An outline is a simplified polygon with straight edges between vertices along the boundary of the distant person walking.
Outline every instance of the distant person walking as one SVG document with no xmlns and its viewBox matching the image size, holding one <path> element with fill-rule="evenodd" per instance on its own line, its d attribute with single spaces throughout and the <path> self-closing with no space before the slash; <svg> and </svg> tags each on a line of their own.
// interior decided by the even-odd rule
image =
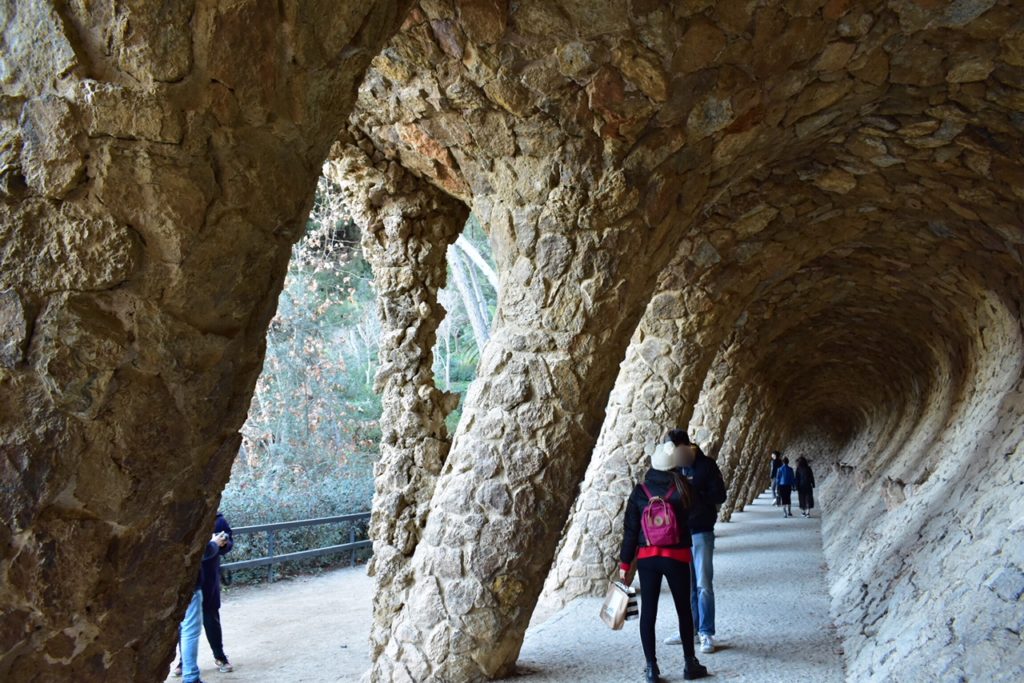
<svg viewBox="0 0 1024 683">
<path fill-rule="evenodd" d="M 795 473 L 796 488 L 798 495 L 798 503 L 804 517 L 811 517 L 810 511 L 814 508 L 813 490 L 815 486 L 815 482 L 813 472 L 806 458 L 802 456 L 797 459 L 797 467 Z"/>
<path fill-rule="evenodd" d="M 647 683 L 657 683 L 661 680 L 656 655 L 655 628 L 662 578 L 667 580 L 676 609 L 684 654 L 684 679 L 691 680 L 707 676 L 707 669 L 700 664 L 695 655 L 690 604 L 690 587 L 691 539 L 687 524 L 687 517 L 694 497 L 690 485 L 671 471 L 683 463 L 684 455 L 692 461 L 693 453 L 687 441 L 669 435 L 683 432 L 673 429 L 651 455 L 651 468 L 645 475 L 643 482 L 635 486 L 628 500 L 624 520 L 624 535 L 620 553 L 620 578 L 624 578 L 632 562 L 636 560 L 641 589 L 639 630 L 646 663 L 645 679 Z"/>
<path fill-rule="evenodd" d="M 771 467 L 770 472 L 771 488 L 774 506 L 780 506 L 780 501 L 777 490 L 776 475 L 778 470 L 782 463 L 781 458 L 781 453 L 778 451 L 771 451 Z"/>
<path fill-rule="evenodd" d="M 789 459 L 783 456 L 782 464 L 777 471 L 775 479 L 780 500 L 780 503 L 783 508 L 784 517 L 792 517 L 791 506 L 791 496 L 792 488 L 795 483 L 795 474 L 793 470 L 789 465 Z"/>
</svg>

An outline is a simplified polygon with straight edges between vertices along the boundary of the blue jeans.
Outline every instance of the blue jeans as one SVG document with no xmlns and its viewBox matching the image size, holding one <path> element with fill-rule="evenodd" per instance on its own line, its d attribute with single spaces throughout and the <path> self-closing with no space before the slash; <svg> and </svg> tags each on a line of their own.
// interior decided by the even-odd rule
<svg viewBox="0 0 1024 683">
<path fill-rule="evenodd" d="M 693 562 L 691 566 L 691 589 L 690 594 L 691 608 L 694 624 L 694 632 L 715 636 L 715 607 L 713 585 L 713 567 L 714 531 L 692 533 L 692 546 Z"/>
<path fill-rule="evenodd" d="M 202 628 L 202 590 L 196 589 L 190 602 L 180 626 L 180 636 L 183 680 L 187 683 L 197 683 L 200 679 L 200 673 L 197 661 L 199 636 Z"/>
</svg>

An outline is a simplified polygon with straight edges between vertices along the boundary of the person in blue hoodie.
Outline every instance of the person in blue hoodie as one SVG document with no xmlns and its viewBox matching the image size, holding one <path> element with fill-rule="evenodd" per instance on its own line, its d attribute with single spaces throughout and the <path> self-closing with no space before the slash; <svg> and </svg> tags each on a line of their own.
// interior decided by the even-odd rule
<svg viewBox="0 0 1024 683">
<path fill-rule="evenodd" d="M 791 504 L 791 495 L 792 489 L 796 482 L 794 470 L 790 467 L 788 457 L 784 457 L 781 465 L 776 474 L 776 480 L 778 492 L 783 509 L 784 517 L 792 517 Z"/>
<path fill-rule="evenodd" d="M 198 587 L 201 593 L 201 618 L 202 626 L 214 656 L 218 671 L 224 673 L 233 671 L 233 667 L 224 652 L 222 632 L 219 614 L 220 600 L 220 558 L 233 549 L 233 536 L 231 527 L 222 513 L 218 512 L 215 520 L 214 533 L 204 555 L 201 566 Z M 181 656 L 173 672 L 176 677 L 185 674 L 186 682 L 190 681 L 184 667 L 185 661 L 184 622 L 183 621 Z M 216 544 L 216 552 L 210 552 L 212 544 Z M 195 639 L 198 646 L 198 631 Z M 187 612 L 185 621 L 190 620 Z M 198 677 L 198 666 L 195 673 Z"/>
</svg>

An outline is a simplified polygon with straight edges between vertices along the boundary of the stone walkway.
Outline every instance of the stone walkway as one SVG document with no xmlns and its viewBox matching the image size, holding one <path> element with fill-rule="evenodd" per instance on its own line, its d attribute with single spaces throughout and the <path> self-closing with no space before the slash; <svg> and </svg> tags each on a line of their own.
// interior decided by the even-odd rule
<svg viewBox="0 0 1024 683">
<path fill-rule="evenodd" d="M 844 681 L 841 650 L 829 618 L 819 519 L 783 518 L 766 494 L 745 512 L 735 514 L 730 524 L 718 524 L 715 563 L 718 652 L 698 656 L 717 680 L 769 683 L 773 681 L 827 683 Z M 229 589 L 221 611 L 227 652 L 237 667 L 233 674 L 217 673 L 204 638 L 200 647 L 200 664 L 205 683 L 330 682 L 357 681 L 370 664 L 367 652 L 372 583 L 361 569 L 343 569 L 317 576 L 252 587 Z M 519 662 L 521 673 L 510 680 L 526 683 L 619 683 L 643 680 L 643 657 L 635 621 L 616 633 L 607 629 L 598 617 L 600 598 L 578 600 L 528 631 Z M 682 681 L 682 655 L 680 646 L 659 645 L 659 662 L 666 682 Z M 667 586 L 660 601 L 659 638 L 670 636 L 675 616 Z"/>
<path fill-rule="evenodd" d="M 803 519 L 797 509 L 793 518 L 786 519 L 772 503 L 770 494 L 764 494 L 743 512 L 734 514 L 732 522 L 716 526 L 715 573 L 717 652 L 697 655 L 716 680 L 770 683 L 775 681 L 819 683 L 842 682 L 844 678 L 841 646 L 831 622 L 820 531 L 820 518 Z M 512 680 L 534 683 L 619 683 L 643 680 L 644 661 L 636 622 L 628 622 L 621 631 L 610 631 L 598 618 L 601 598 L 586 598 L 575 601 L 547 621 L 529 629 L 518 661 L 523 674 Z M 674 632 L 675 616 L 669 591 L 665 585 L 658 607 L 659 663 L 664 681 L 683 681 L 681 646 L 662 645 L 660 641 Z"/>
</svg>

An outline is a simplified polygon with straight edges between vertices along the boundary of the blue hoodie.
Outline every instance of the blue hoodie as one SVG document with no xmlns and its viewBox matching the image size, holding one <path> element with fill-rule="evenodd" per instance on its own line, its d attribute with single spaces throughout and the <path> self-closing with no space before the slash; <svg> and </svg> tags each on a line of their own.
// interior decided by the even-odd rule
<svg viewBox="0 0 1024 683">
<path fill-rule="evenodd" d="M 776 476 L 776 481 L 779 486 L 793 486 L 795 483 L 795 477 L 793 469 L 787 464 L 783 464 L 778 470 Z"/>
</svg>

